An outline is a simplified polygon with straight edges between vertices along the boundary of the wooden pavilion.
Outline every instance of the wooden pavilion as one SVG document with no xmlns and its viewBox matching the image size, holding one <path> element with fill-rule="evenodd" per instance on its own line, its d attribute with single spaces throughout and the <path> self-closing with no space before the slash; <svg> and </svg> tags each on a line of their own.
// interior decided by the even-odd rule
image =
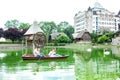
<svg viewBox="0 0 120 80">
<path fill-rule="evenodd" d="M 32 25 L 30 27 L 26 32 L 24 35 L 26 40 L 26 47 L 28 47 L 28 42 L 31 43 L 32 47 L 33 45 L 33 49 L 36 47 L 43 47 L 45 45 L 46 41 L 46 37 L 44 33 L 38 25 L 36 21 L 34 21 Z"/>
</svg>

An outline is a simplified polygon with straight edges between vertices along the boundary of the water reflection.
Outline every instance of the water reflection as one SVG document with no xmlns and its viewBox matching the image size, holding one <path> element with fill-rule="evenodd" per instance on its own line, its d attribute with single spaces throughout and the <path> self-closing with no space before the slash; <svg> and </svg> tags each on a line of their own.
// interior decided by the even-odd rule
<svg viewBox="0 0 120 80">
<path fill-rule="evenodd" d="M 11 71 L 10 72 L 6 71 L 9 69 L 4 65 L 2 65 L 1 68 L 0 75 L 1 73 L 0 78 L 0 80 L 68 80 L 66 79 L 71 80 L 75 80 L 74 66 L 69 66 L 65 68 L 65 66 L 62 67 L 62 69 L 60 65 L 56 65 L 55 67 L 53 70 L 53 61 L 52 63 L 52 67 L 48 65 L 44 65 L 36 63 L 29 63 L 25 65 L 27 66 L 18 66 L 22 68 L 21 69 L 16 67 L 16 71 L 15 72 Z M 61 64 L 61 62 L 60 62 L 57 64 Z M 54 62 L 55 64 L 56 64 L 56 62 Z"/>
<path fill-rule="evenodd" d="M 7 55 L 1 59 L 0 62 L 1 62 L 0 65 L 0 80 L 76 80 L 75 77 L 74 67 L 73 63 L 69 65 L 69 61 L 68 63 L 67 60 L 55 61 L 38 61 L 40 60 L 36 61 L 23 61 L 21 57 L 22 56 L 20 52 L 11 52 L 7 53 L 4 53 Z"/>
<path fill-rule="evenodd" d="M 116 46 L 115 46 L 111 48 L 112 52 L 116 57 L 120 58 L 120 47 Z"/>
<path fill-rule="evenodd" d="M 0 59 L 4 58 L 6 55 L 5 53 L 0 53 Z"/>
<path fill-rule="evenodd" d="M 117 80 L 115 79 L 120 78 L 120 61 L 118 59 L 114 59 L 114 56 L 112 54 L 106 55 L 104 53 L 104 49 L 92 49 L 92 52 L 90 53 L 81 51 L 77 52 L 74 53 L 75 63 L 75 72 L 77 79 L 78 80 Z M 110 52 L 111 54 L 111 51 Z"/>
<path fill-rule="evenodd" d="M 38 60 L 34 61 L 23 61 L 21 57 L 23 53 L 19 52 L 14 52 L 3 53 L 7 56 L 2 57 L 2 59 L 0 59 L 0 80 L 115 80 L 120 78 L 120 56 L 119 58 L 120 52 L 120 48 L 118 47 L 112 47 L 106 49 L 109 50 L 110 54 L 109 55 L 105 55 L 104 53 L 104 49 L 102 48 L 95 48 L 83 49 L 82 47 L 82 51 L 78 50 L 77 52 L 77 50 L 69 52 L 70 50 L 67 52 L 70 55 L 68 59 L 59 61 L 42 61 Z M 66 51 L 62 49 L 61 51 Z M 74 55 L 74 59 L 73 57 Z"/>
</svg>

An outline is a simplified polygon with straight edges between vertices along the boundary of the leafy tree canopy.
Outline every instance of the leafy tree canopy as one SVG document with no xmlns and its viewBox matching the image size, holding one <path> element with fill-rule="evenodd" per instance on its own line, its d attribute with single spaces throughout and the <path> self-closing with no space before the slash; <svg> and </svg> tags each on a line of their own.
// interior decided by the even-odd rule
<svg viewBox="0 0 120 80">
<path fill-rule="evenodd" d="M 62 43 L 67 43 L 71 42 L 70 38 L 65 34 L 61 34 L 60 36 L 55 39 L 55 42 Z"/>
<path fill-rule="evenodd" d="M 57 28 L 58 32 L 64 32 L 62 31 L 71 25 L 67 22 L 65 21 L 61 22 L 60 22 L 57 27 L 59 28 Z"/>
<path fill-rule="evenodd" d="M 98 43 L 103 43 L 108 40 L 108 37 L 106 35 L 102 35 L 102 36 L 98 38 Z"/>
<path fill-rule="evenodd" d="M 19 24 L 19 21 L 15 19 L 13 20 L 8 20 L 5 24 L 6 28 L 18 28 Z"/>
<path fill-rule="evenodd" d="M 0 37 L 3 37 L 4 35 L 4 31 L 1 27 L 0 29 Z"/>
<path fill-rule="evenodd" d="M 74 32 L 74 28 L 72 26 L 68 26 L 70 27 L 65 28 L 63 32 L 72 40 L 73 40 L 73 36 L 72 35 Z"/>
<path fill-rule="evenodd" d="M 13 43 L 15 40 L 19 40 L 20 39 L 22 35 L 20 31 L 16 28 L 10 28 L 7 30 L 5 30 L 4 35 L 6 39 L 8 39 L 12 40 Z"/>
<path fill-rule="evenodd" d="M 28 29 L 31 25 L 28 23 L 20 23 L 20 26 L 18 28 L 19 30 Z"/>
<path fill-rule="evenodd" d="M 47 41 L 48 42 L 50 34 L 53 32 L 51 31 L 57 28 L 57 27 L 55 23 L 53 22 L 40 22 L 39 25 L 42 30 L 43 30 L 46 35 Z"/>
</svg>

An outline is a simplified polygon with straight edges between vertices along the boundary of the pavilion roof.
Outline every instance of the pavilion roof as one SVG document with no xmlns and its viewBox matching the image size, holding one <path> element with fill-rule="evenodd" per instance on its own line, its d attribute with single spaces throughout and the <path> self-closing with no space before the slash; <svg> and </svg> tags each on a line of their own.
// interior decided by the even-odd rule
<svg viewBox="0 0 120 80">
<path fill-rule="evenodd" d="M 26 32 L 24 35 L 28 35 L 35 34 L 39 32 L 42 32 L 43 34 L 43 32 L 39 26 L 38 25 L 36 21 L 34 21 L 32 25 L 30 27 Z"/>
</svg>

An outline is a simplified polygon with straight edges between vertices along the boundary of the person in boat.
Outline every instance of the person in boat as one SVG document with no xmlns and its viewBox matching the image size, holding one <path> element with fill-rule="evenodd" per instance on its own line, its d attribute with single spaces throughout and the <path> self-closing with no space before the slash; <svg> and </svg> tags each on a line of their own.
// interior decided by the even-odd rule
<svg viewBox="0 0 120 80">
<path fill-rule="evenodd" d="M 62 55 L 56 54 L 56 48 L 54 48 L 49 52 L 48 56 L 51 57 L 60 57 Z"/>
<path fill-rule="evenodd" d="M 44 54 L 40 52 L 40 48 L 38 47 L 35 48 L 33 53 L 35 57 L 45 57 L 45 55 Z"/>
</svg>

